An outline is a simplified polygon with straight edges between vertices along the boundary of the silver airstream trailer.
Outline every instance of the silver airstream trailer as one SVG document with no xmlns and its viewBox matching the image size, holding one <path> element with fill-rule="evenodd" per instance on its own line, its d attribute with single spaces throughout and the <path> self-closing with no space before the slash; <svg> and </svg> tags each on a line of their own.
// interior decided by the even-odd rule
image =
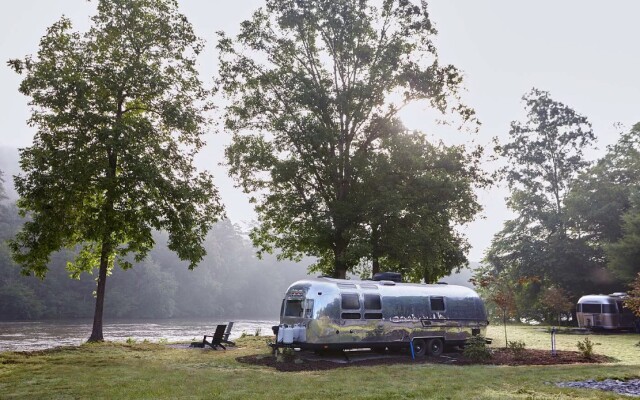
<svg viewBox="0 0 640 400">
<path fill-rule="evenodd" d="M 321 278 L 297 281 L 288 288 L 282 303 L 279 327 L 274 327 L 278 343 L 289 344 L 293 347 L 313 350 L 366 348 L 395 350 L 412 344 L 416 356 L 442 354 L 445 345 L 462 345 L 473 335 L 484 335 L 488 323 L 484 304 L 475 291 L 466 287 L 441 284 L 410 284 L 384 280 L 374 281 L 343 280 L 321 277 Z"/>
<path fill-rule="evenodd" d="M 578 301 L 576 312 L 577 321 L 580 328 L 613 330 L 618 329 L 638 329 L 638 320 L 631 311 L 623 305 L 626 293 L 619 292 L 608 295 L 590 295 L 582 296 Z"/>
</svg>

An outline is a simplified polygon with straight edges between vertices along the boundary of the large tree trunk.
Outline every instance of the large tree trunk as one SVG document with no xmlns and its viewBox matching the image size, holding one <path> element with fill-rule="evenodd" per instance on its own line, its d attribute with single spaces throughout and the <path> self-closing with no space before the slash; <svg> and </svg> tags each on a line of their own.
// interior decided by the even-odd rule
<svg viewBox="0 0 640 400">
<path fill-rule="evenodd" d="M 335 234 L 334 253 L 334 270 L 333 277 L 340 279 L 345 279 L 348 266 L 346 261 L 347 241 L 343 238 L 341 233 L 339 232 Z"/>
<path fill-rule="evenodd" d="M 103 335 L 103 326 L 102 322 L 103 318 L 103 310 L 107 275 L 109 252 L 108 243 L 103 242 L 102 246 L 99 273 L 97 285 L 96 304 L 95 308 L 93 326 L 91 335 L 88 341 L 91 342 L 99 342 L 104 340 Z"/>
<path fill-rule="evenodd" d="M 378 227 L 375 224 L 372 228 L 371 240 L 372 242 L 372 270 L 371 274 L 372 278 L 376 274 L 380 272 L 379 258 L 381 254 L 380 243 L 380 235 Z"/>
<path fill-rule="evenodd" d="M 106 194 L 106 200 L 103 206 L 103 213 L 104 231 L 102 237 L 100 263 L 96 295 L 96 302 L 92 332 L 88 342 L 99 342 L 104 340 L 102 325 L 107 273 L 109 265 L 109 257 L 113 248 L 110 229 L 112 225 L 112 215 L 114 208 L 113 190 L 111 189 L 115 184 L 118 157 L 112 148 L 107 148 L 107 154 L 109 166 L 106 172 L 109 180 L 109 187 Z M 118 106 L 118 112 L 117 119 L 120 120 L 122 113 L 122 100 Z"/>
</svg>

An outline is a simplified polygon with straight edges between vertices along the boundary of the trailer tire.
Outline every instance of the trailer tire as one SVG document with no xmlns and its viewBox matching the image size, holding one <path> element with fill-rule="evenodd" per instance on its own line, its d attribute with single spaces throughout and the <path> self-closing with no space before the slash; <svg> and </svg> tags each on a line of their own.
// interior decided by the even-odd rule
<svg viewBox="0 0 640 400">
<path fill-rule="evenodd" d="M 414 354 L 416 358 L 420 357 L 424 357 L 427 351 L 427 346 L 424 340 L 422 339 L 414 339 L 413 342 L 413 346 Z"/>
<path fill-rule="evenodd" d="M 431 356 L 438 356 L 442 355 L 444 350 L 444 346 L 443 341 L 439 338 L 434 338 L 427 341 L 426 349 L 427 353 Z"/>
</svg>

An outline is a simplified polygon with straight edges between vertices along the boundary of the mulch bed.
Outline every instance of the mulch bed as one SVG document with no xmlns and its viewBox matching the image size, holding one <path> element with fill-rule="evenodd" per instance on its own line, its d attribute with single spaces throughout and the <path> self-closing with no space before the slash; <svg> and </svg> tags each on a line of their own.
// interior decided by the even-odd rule
<svg viewBox="0 0 640 400">
<path fill-rule="evenodd" d="M 612 360 L 606 356 L 594 355 L 592 359 L 585 359 L 579 352 L 569 351 L 558 351 L 556 356 L 552 356 L 549 350 L 541 350 L 527 349 L 518 355 L 507 349 L 492 349 L 492 358 L 488 360 L 479 362 L 467 359 L 461 352 L 447 353 L 437 357 L 425 357 L 421 359 L 412 360 L 410 355 L 406 354 L 385 356 L 380 358 L 355 361 L 346 363 L 342 363 L 326 360 L 307 360 L 302 353 L 281 361 L 277 361 L 275 356 L 259 355 L 244 356 L 236 358 L 238 362 L 269 367 L 284 372 L 317 371 L 348 367 L 365 367 L 383 365 L 408 364 L 423 363 L 457 365 L 475 365 L 479 364 L 490 365 L 507 365 L 511 366 L 524 365 L 547 365 L 608 362 Z"/>
</svg>

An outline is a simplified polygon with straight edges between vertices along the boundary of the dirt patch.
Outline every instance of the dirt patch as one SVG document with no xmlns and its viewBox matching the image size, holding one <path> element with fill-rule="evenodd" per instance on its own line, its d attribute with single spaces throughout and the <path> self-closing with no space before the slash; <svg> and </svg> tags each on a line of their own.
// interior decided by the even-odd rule
<svg viewBox="0 0 640 400">
<path fill-rule="evenodd" d="M 311 353 L 301 352 L 278 361 L 275 356 L 263 355 L 249 355 L 236 358 L 237 362 L 270 367 L 282 372 L 316 371 L 327 370 L 345 367 L 365 367 L 381 365 L 408 364 L 422 363 L 460 365 L 472 365 L 476 364 L 495 365 L 548 365 L 586 363 L 600 363 L 613 361 L 608 357 L 596 355 L 591 359 L 584 358 L 580 353 L 571 351 L 558 351 L 556 356 L 551 355 L 550 351 L 527 349 L 517 355 L 506 349 L 492 349 L 492 358 L 485 361 L 478 362 L 467 359 L 461 352 L 446 353 L 437 357 L 429 357 L 413 360 L 409 354 L 386 354 L 375 358 L 349 359 L 349 354 L 345 357 L 338 357 L 333 354 L 324 359 Z"/>
</svg>

